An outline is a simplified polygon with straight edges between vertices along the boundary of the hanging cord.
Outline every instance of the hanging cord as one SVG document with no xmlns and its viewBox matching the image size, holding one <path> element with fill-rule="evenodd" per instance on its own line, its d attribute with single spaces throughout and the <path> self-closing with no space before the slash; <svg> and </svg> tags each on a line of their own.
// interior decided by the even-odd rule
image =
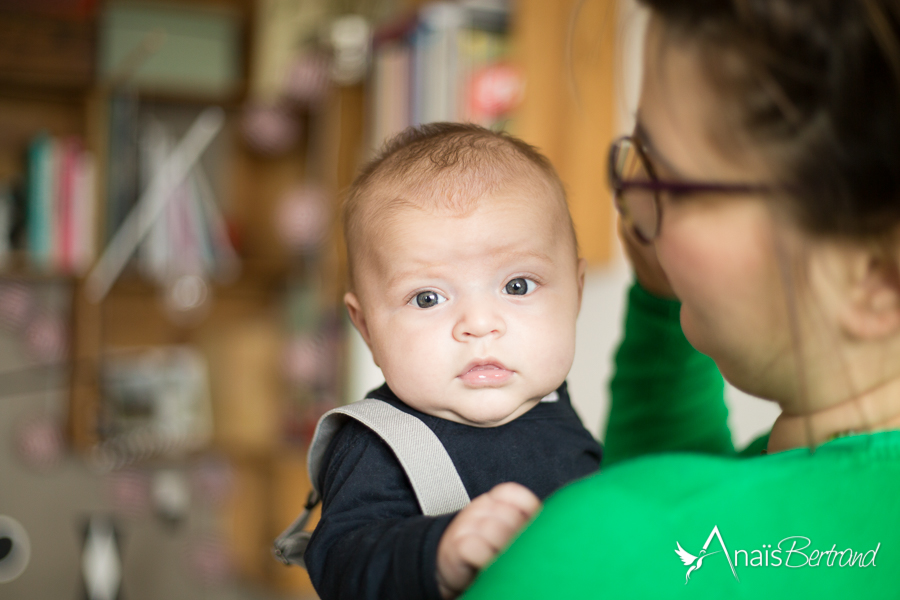
<svg viewBox="0 0 900 600">
<path fill-rule="evenodd" d="M 804 291 L 809 289 L 809 280 L 804 276 L 802 280 L 803 286 L 799 285 L 798 278 L 805 273 L 808 265 L 802 264 L 807 254 L 800 252 L 791 252 L 788 248 L 783 236 L 775 233 L 775 246 L 788 315 L 788 322 L 797 375 L 798 397 L 804 427 L 805 445 L 812 455 L 818 445 L 811 417 L 815 411 L 809 396 L 808 373 L 805 363 L 805 357 L 798 297 L 802 286 Z M 863 432 L 870 432 L 874 429 L 870 417 L 860 402 L 860 395 L 854 387 L 847 359 L 839 352 L 837 356 L 839 367 L 847 384 L 847 397 L 859 415 Z M 832 347 L 838 347 L 836 335 L 832 332 Z M 853 430 L 843 434 L 857 432 Z"/>
<path fill-rule="evenodd" d="M 775 248 L 788 316 L 789 333 L 796 366 L 798 399 L 803 415 L 805 443 L 811 454 L 815 452 L 815 445 L 813 429 L 811 418 L 811 409 L 806 378 L 806 371 L 803 360 L 803 343 L 801 335 L 797 297 L 797 288 L 794 277 L 796 270 L 796 256 L 792 256 L 783 237 L 776 232 L 775 237 Z"/>
</svg>

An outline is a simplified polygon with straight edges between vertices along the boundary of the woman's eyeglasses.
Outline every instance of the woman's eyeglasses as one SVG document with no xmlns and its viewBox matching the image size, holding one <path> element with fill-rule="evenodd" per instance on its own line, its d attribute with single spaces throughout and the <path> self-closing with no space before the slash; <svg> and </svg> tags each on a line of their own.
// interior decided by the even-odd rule
<svg viewBox="0 0 900 600">
<path fill-rule="evenodd" d="M 626 225 L 630 227 L 641 242 L 649 243 L 658 237 L 661 225 L 661 211 L 660 194 L 664 192 L 673 195 L 680 195 L 698 193 L 758 193 L 768 191 L 768 185 L 660 181 L 655 174 L 653 167 L 639 141 L 630 135 L 615 140 L 610 148 L 608 162 L 608 176 L 610 185 L 613 191 L 615 205 Z"/>
</svg>

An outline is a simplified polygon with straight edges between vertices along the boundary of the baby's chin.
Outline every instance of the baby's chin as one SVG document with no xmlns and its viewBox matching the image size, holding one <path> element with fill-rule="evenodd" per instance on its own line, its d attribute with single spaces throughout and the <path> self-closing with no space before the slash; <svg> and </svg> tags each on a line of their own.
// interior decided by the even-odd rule
<svg viewBox="0 0 900 600">
<path fill-rule="evenodd" d="M 502 426 L 518 418 L 530 410 L 539 403 L 539 398 L 514 404 L 483 402 L 476 406 L 459 406 L 452 409 L 423 411 L 441 418 L 474 427 L 488 428 Z"/>
</svg>

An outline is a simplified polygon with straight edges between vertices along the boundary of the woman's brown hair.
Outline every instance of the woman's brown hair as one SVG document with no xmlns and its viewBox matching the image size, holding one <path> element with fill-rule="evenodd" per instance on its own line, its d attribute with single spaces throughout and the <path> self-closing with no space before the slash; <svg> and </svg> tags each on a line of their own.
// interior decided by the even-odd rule
<svg viewBox="0 0 900 600">
<path fill-rule="evenodd" d="M 798 222 L 809 232 L 865 239 L 894 233 L 900 224 L 900 12 L 900 0 L 640 0 L 662 20 L 667 37 L 695 44 L 712 83 L 731 100 L 727 105 L 736 108 L 725 128 L 735 127 L 769 153 Z"/>
</svg>

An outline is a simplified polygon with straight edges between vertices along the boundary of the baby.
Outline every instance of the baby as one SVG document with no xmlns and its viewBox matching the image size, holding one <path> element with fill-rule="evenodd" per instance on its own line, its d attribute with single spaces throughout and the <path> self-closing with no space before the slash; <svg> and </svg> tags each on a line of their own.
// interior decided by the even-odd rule
<svg viewBox="0 0 900 600">
<path fill-rule="evenodd" d="M 451 598 L 459 594 L 529 518 L 548 495 L 566 483 L 596 471 L 602 451 L 572 409 L 564 381 L 574 359 L 576 319 L 581 303 L 584 273 L 561 182 L 549 162 L 532 147 L 512 137 L 471 125 L 446 123 L 408 129 L 389 142 L 353 183 L 345 206 L 344 225 L 350 271 L 350 290 L 344 298 L 349 314 L 383 372 L 386 384 L 369 394 L 419 418 L 436 434 L 451 458 L 473 503 L 457 513 L 436 517 L 422 516 L 410 483 L 389 447 L 369 428 L 352 421 L 343 426 L 325 452 L 319 484 L 323 497 L 323 512 L 306 552 L 306 564 L 315 588 L 323 599 Z"/>
</svg>

